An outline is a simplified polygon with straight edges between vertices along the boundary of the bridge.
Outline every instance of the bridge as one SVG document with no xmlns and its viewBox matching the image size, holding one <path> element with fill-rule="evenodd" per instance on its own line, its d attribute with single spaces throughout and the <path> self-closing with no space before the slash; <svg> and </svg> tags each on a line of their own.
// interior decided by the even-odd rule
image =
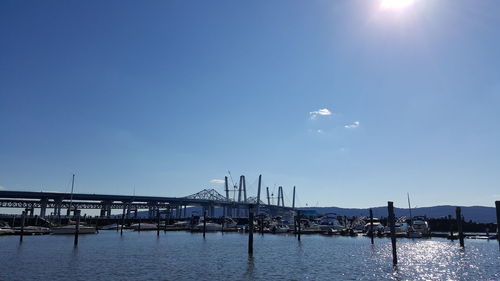
<svg viewBox="0 0 500 281">
<path fill-rule="evenodd" d="M 223 215 L 229 217 L 247 217 L 250 207 L 254 208 L 254 212 L 275 215 L 293 210 L 295 206 L 295 187 L 292 206 L 288 207 L 284 205 L 282 186 L 278 191 L 278 201 L 276 205 L 272 205 L 269 199 L 269 189 L 267 189 L 267 204 L 260 200 L 261 178 L 260 176 L 257 197 L 247 197 L 245 179 L 242 175 L 238 191 L 238 200 L 230 199 L 227 176 L 225 180 L 226 196 L 222 195 L 213 189 L 205 189 L 197 193 L 183 197 L 170 197 L 123 195 L 89 194 L 81 193 L 39 192 L 0 190 L 0 208 L 17 208 L 26 209 L 31 216 L 35 214 L 35 209 L 39 209 L 39 217 L 45 217 L 49 215 L 48 210 L 52 210 L 51 216 L 61 216 L 62 210 L 66 210 L 66 216 L 70 215 L 71 211 L 83 209 L 95 209 L 100 210 L 100 217 L 111 217 L 111 209 L 118 209 L 123 211 L 123 215 L 128 218 L 137 216 L 138 210 L 148 210 L 148 217 L 153 218 L 155 214 L 163 209 L 177 217 L 186 217 L 187 206 L 202 206 L 203 213 L 207 212 L 208 217 L 215 217 L 215 207 L 223 208 Z"/>
</svg>

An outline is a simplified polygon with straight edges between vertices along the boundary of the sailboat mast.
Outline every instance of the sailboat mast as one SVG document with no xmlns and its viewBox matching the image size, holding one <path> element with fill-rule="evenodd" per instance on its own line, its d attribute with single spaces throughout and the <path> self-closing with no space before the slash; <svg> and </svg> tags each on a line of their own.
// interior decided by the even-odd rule
<svg viewBox="0 0 500 281">
<path fill-rule="evenodd" d="M 407 193 L 408 203 L 409 208 L 410 220 L 410 225 L 412 225 L 413 219 L 411 211 L 411 207 L 409 193 Z"/>
<path fill-rule="evenodd" d="M 69 209 L 71 213 L 72 204 L 73 194 L 74 188 L 75 174 L 73 174 L 72 177 L 72 184 L 70 197 L 69 208 Z"/>
</svg>

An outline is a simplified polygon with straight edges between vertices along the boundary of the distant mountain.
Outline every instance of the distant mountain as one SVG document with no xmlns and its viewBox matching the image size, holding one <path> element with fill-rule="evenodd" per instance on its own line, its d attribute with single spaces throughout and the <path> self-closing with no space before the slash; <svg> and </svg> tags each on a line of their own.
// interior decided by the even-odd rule
<svg viewBox="0 0 500 281">
<path fill-rule="evenodd" d="M 469 207 L 461 207 L 464 218 L 467 221 L 471 220 L 475 222 L 486 223 L 496 223 L 496 211 L 494 207 L 474 206 Z M 450 214 L 454 219 L 456 206 L 443 205 L 445 206 L 422 207 L 420 208 L 412 208 L 412 216 L 426 216 L 430 218 L 437 218 L 449 216 Z M 309 207 L 307 208 L 299 208 L 302 210 L 314 210 L 320 214 L 333 213 L 343 216 L 369 216 L 369 208 L 358 209 L 354 208 L 324 207 Z M 387 207 L 374 207 L 373 210 L 374 217 L 387 217 Z M 395 208 L 395 213 L 396 217 L 405 216 L 409 217 L 409 210 L 406 208 Z"/>
</svg>

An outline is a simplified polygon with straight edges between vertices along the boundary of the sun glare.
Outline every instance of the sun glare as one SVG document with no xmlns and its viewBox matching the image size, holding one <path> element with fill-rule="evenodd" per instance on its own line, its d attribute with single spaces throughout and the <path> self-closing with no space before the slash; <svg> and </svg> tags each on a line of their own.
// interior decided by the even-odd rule
<svg viewBox="0 0 500 281">
<path fill-rule="evenodd" d="M 403 9 L 411 5 L 416 1 L 414 0 L 381 0 L 380 4 L 380 8 L 384 10 L 398 10 Z"/>
</svg>

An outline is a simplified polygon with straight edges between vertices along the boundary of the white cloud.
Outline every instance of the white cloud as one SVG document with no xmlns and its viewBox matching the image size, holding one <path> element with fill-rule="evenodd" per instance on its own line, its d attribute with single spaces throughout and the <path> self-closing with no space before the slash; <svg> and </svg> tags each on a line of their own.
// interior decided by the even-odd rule
<svg viewBox="0 0 500 281">
<path fill-rule="evenodd" d="M 224 184 L 225 182 L 225 180 L 217 179 L 214 179 L 210 180 L 210 183 L 219 184 Z"/>
<path fill-rule="evenodd" d="M 348 129 L 352 129 L 357 128 L 360 126 L 360 122 L 358 121 L 356 121 L 351 124 L 345 125 L 344 127 Z"/>
<path fill-rule="evenodd" d="M 312 120 L 316 119 L 318 115 L 324 116 L 331 115 L 332 113 L 329 109 L 325 108 L 314 111 L 310 112 L 309 111 L 310 117 L 311 121 Z"/>
</svg>

